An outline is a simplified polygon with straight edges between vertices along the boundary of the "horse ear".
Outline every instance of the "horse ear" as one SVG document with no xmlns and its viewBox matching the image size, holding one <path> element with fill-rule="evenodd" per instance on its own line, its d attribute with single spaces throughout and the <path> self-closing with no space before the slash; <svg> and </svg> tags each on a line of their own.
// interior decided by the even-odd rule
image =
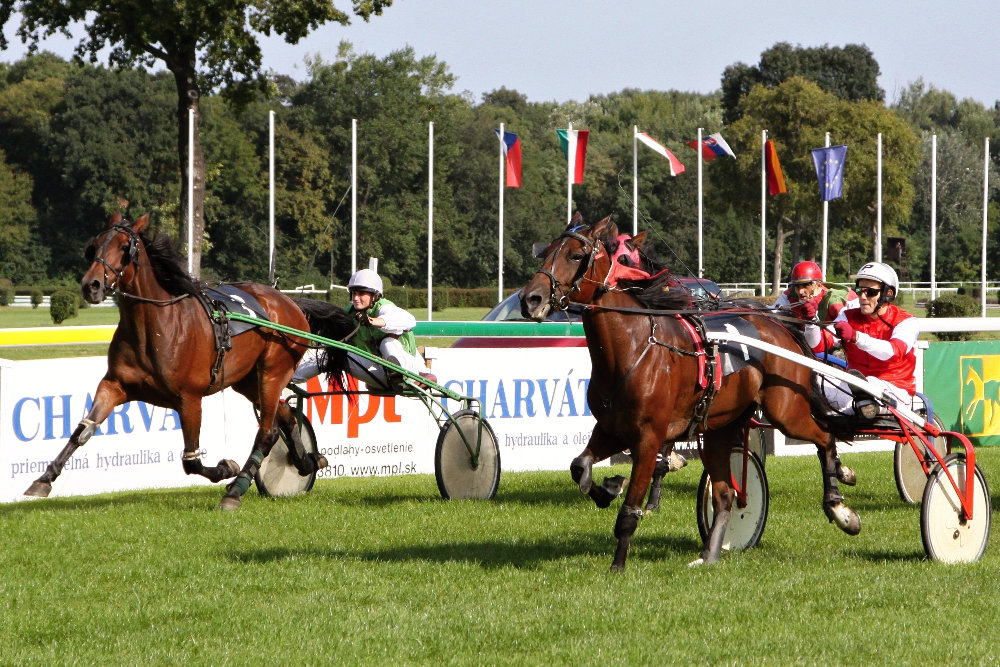
<svg viewBox="0 0 1000 667">
<path fill-rule="evenodd" d="M 132 229 L 136 232 L 140 232 L 145 227 L 148 222 L 149 215 L 150 214 L 146 213 L 135 221 L 132 225 Z"/>
<path fill-rule="evenodd" d="M 612 222 L 610 215 L 593 225 L 593 229 L 595 237 L 600 236 L 609 236 L 613 238 L 618 236 L 618 229 L 616 224 Z"/>
<path fill-rule="evenodd" d="M 122 219 L 121 213 L 116 211 L 112 215 L 110 221 L 109 226 L 113 226 L 119 224 Z"/>
<path fill-rule="evenodd" d="M 575 227 L 580 226 L 584 224 L 582 216 L 578 210 L 572 217 L 567 226 L 566 229 L 571 229 Z"/>
<path fill-rule="evenodd" d="M 644 244 L 646 235 L 648 230 L 644 230 L 633 237 L 632 241 L 635 247 L 640 247 Z"/>
</svg>

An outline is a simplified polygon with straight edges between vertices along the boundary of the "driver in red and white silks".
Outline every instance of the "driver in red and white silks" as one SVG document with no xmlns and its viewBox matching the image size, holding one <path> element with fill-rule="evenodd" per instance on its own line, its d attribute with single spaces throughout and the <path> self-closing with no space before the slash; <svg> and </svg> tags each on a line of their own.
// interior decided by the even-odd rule
<svg viewBox="0 0 1000 667">
<path fill-rule="evenodd" d="M 884 263 L 870 262 L 862 267 L 856 275 L 855 289 L 859 299 L 859 308 L 842 310 L 833 322 L 833 326 L 846 354 L 848 368 L 859 371 L 873 384 L 880 386 L 908 408 L 916 389 L 915 374 L 916 358 L 914 349 L 919 335 L 918 319 L 893 303 L 898 291 L 898 279 L 894 270 Z M 853 400 L 849 385 L 824 377 L 824 391 L 832 406 L 843 414 L 852 414 Z M 820 327 L 808 324 L 805 329 L 806 341 L 817 351 L 822 351 L 825 345 Z"/>
<path fill-rule="evenodd" d="M 836 319 L 844 308 L 856 308 L 859 304 L 857 296 L 854 291 L 841 285 L 826 283 L 820 266 L 812 261 L 801 261 L 794 266 L 789 276 L 788 287 L 779 297 L 773 305 L 773 309 L 789 311 L 798 318 L 809 321 L 821 321 L 829 323 Z M 824 328 L 825 347 L 820 353 L 833 348 L 835 338 L 833 328 L 829 325 Z"/>
</svg>

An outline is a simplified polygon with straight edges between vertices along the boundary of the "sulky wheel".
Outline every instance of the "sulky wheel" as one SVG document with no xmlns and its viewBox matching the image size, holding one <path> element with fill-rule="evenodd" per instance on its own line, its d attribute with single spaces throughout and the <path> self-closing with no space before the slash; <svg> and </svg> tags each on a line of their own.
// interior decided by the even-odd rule
<svg viewBox="0 0 1000 667">
<path fill-rule="evenodd" d="M 295 446 L 293 438 L 300 440 L 303 455 L 315 454 L 317 450 L 316 437 L 310 422 L 304 415 L 300 415 L 295 433 L 291 435 L 279 427 L 279 437 L 272 447 L 267 457 L 264 458 L 254 479 L 259 492 L 263 495 L 274 496 L 295 496 L 310 491 L 316 479 L 316 470 L 305 476 L 300 475 L 299 471 L 291 459 L 290 448 Z"/>
<path fill-rule="evenodd" d="M 495 435 L 487 422 L 472 410 L 463 410 L 453 414 L 440 432 L 435 449 L 435 475 L 441 496 L 446 499 L 491 499 L 496 495 L 500 476 L 500 455 Z"/>
<path fill-rule="evenodd" d="M 972 520 L 962 519 L 961 503 L 944 467 L 937 465 L 928 477 L 922 498 L 921 517 L 921 533 L 926 554 L 934 560 L 946 563 L 964 563 L 978 561 L 983 554 L 989 538 L 991 525 L 991 497 L 981 469 L 976 465 L 973 481 Z M 965 455 L 954 453 L 945 457 L 945 466 L 960 489 L 964 492 L 967 470 Z"/>
<path fill-rule="evenodd" d="M 907 442 L 896 442 L 894 457 L 894 476 L 900 497 L 905 503 L 920 503 L 928 478 L 928 473 L 937 463 L 937 459 L 918 438 L 914 440 L 920 455 L 914 452 L 914 448 Z M 947 442 L 945 437 L 930 438 L 930 444 L 942 457 L 946 454 Z M 935 415 L 932 420 L 934 425 L 940 430 L 944 429 L 943 422 Z M 924 465 L 920 464 L 923 459 Z"/>
<path fill-rule="evenodd" d="M 763 464 L 757 454 L 751 451 L 747 460 L 749 465 L 746 477 L 746 507 L 741 508 L 734 502 L 722 549 L 742 550 L 754 547 L 759 542 L 766 524 L 769 508 L 769 488 Z M 710 478 L 707 471 L 703 471 L 698 489 L 696 508 L 698 528 L 703 542 L 707 541 L 714 516 Z M 732 476 L 738 481 L 742 479 L 743 459 L 743 448 L 733 448 L 730 459 Z"/>
</svg>

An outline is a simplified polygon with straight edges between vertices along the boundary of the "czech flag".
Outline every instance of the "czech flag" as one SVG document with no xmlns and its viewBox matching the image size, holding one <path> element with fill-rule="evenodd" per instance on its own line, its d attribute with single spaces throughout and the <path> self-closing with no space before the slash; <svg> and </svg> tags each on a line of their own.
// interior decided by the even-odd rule
<svg viewBox="0 0 1000 667">
<path fill-rule="evenodd" d="M 651 148 L 664 157 L 668 159 L 670 166 L 670 174 L 674 177 L 685 171 L 685 167 L 673 153 L 667 149 L 661 144 L 653 139 L 645 132 L 636 133 L 636 138 L 641 142 Z"/>
<path fill-rule="evenodd" d="M 572 184 L 582 184 L 584 167 L 589 131 L 558 129 L 557 132 L 562 149 L 569 163 L 568 172 L 573 174 Z"/>
<path fill-rule="evenodd" d="M 705 162 L 709 162 L 718 156 L 722 156 L 727 155 L 735 159 L 736 156 L 720 133 L 714 133 L 702 139 L 702 156 Z M 686 143 L 686 144 L 696 151 L 698 150 L 698 144 L 697 139 Z"/>
<path fill-rule="evenodd" d="M 502 139 L 500 136 L 500 129 L 494 130 L 498 138 L 500 138 L 502 151 L 506 158 L 506 186 L 518 188 L 521 186 L 521 165 L 522 159 L 519 138 L 517 134 L 504 131 Z"/>
</svg>

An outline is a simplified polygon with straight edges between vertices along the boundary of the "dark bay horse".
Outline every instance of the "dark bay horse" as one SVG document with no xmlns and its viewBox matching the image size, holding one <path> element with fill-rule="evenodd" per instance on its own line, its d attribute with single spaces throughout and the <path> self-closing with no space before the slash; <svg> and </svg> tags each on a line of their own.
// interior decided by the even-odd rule
<svg viewBox="0 0 1000 667">
<path fill-rule="evenodd" d="M 89 303 L 101 303 L 108 292 L 118 292 L 120 320 L 108 350 L 108 370 L 98 386 L 91 409 L 75 430 L 65 447 L 24 495 L 45 497 L 73 453 L 88 440 L 115 407 L 134 399 L 178 411 L 184 441 L 183 470 L 217 482 L 234 477 L 220 504 L 221 509 L 237 509 L 256 472 L 279 435 L 278 428 L 293 437 L 297 432 L 294 413 L 280 398 L 308 344 L 308 340 L 258 327 L 224 340 L 220 351 L 219 334 L 209 316 L 210 304 L 202 297 L 206 284 L 194 281 L 181 266 L 181 258 L 163 235 L 152 241 L 143 232 L 148 220 L 148 214 L 131 223 L 114 214 L 109 227 L 91 241 L 84 252 L 91 264 L 81 281 L 82 294 Z M 252 402 L 259 415 L 259 427 L 250 456 L 242 469 L 228 458 L 211 467 L 202 464 L 199 442 L 203 397 L 231 387 Z M 293 300 L 269 286 L 240 282 L 238 288 L 258 302 L 269 320 L 301 331 L 311 331 L 310 320 L 318 309 L 306 307 L 310 317 Z M 326 321 L 312 323 L 313 327 L 324 327 L 323 336 L 342 337 L 355 329 L 352 319 L 334 307 L 325 313 Z M 327 465 L 325 458 L 289 447 L 290 459 L 303 476 Z"/>
<path fill-rule="evenodd" d="M 853 471 L 839 464 L 834 437 L 810 416 L 811 369 L 765 352 L 739 371 L 726 375 L 701 421 L 694 416 L 704 392 L 699 385 L 699 346 L 678 314 L 656 314 L 661 310 L 689 310 L 690 296 L 661 280 L 643 288 L 641 301 L 632 290 L 613 287 L 607 282 L 612 268 L 610 257 L 619 232 L 609 217 L 591 226 L 573 226 L 562 233 L 545 251 L 543 266 L 520 292 L 523 315 L 541 322 L 552 309 L 565 308 L 571 302 L 584 304 L 583 324 L 593 367 L 587 401 L 597 421 L 589 443 L 570 468 L 581 490 L 597 500 L 600 490 L 591 481 L 591 465 L 625 449 L 631 450 L 634 466 L 614 531 L 618 544 L 611 570 L 623 571 L 631 538 L 643 513 L 640 507 L 650 483 L 661 444 L 685 438 L 692 426 L 703 433 L 702 461 L 712 480 L 714 522 L 697 563 L 718 561 L 735 494 L 730 485 L 730 450 L 742 441 L 743 429 L 757 407 L 787 436 L 813 442 L 817 448 L 824 484 L 823 509 L 828 518 L 850 535 L 860 532 L 860 517 L 844 503 L 837 480 L 853 485 Z M 751 325 L 761 340 L 801 354 L 806 351 L 794 333 L 765 310 L 740 309 L 732 313 Z"/>
</svg>

